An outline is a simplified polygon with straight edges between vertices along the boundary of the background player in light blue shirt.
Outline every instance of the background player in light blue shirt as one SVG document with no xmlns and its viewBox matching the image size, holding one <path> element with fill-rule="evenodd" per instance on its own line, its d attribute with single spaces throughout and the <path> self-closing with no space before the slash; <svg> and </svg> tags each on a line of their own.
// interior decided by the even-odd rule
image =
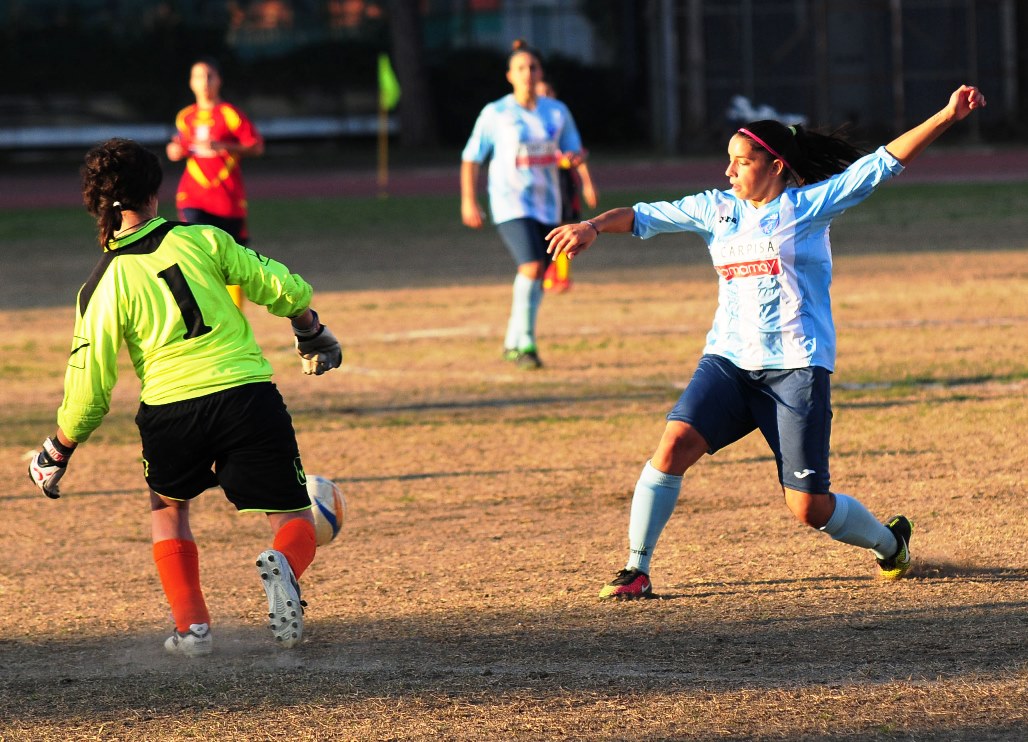
<svg viewBox="0 0 1028 742">
<path fill-rule="evenodd" d="M 878 561 L 881 578 L 895 580 L 910 568 L 911 521 L 899 514 L 880 524 L 856 498 L 831 492 L 828 462 L 831 423 L 830 376 L 835 364 L 835 335 L 829 294 L 832 264 L 828 232 L 832 218 L 869 196 L 877 186 L 899 172 L 954 123 L 985 105 L 985 97 L 973 86 L 958 87 L 942 110 L 866 157 L 842 139 L 764 120 L 741 127 L 728 144 L 730 189 L 703 193 L 678 200 L 613 209 L 587 222 L 559 227 L 548 235 L 551 253 L 573 256 L 590 246 L 601 231 L 631 233 L 643 238 L 666 232 L 695 232 L 704 238 L 719 278 L 719 304 L 698 369 L 670 414 L 661 442 L 637 481 L 630 514 L 628 563 L 600 592 L 600 598 L 628 599 L 653 596 L 649 573 L 652 551 L 677 502 L 684 472 L 697 461 L 759 428 L 774 454 L 787 505 L 799 520 L 845 543 L 872 550 Z"/>
<path fill-rule="evenodd" d="M 556 99 L 536 96 L 536 87 L 542 76 L 542 67 L 537 53 L 518 39 L 508 62 L 507 78 L 513 89 L 512 93 L 486 105 L 480 114 L 462 154 L 461 183 L 461 203 L 462 221 L 468 227 L 480 229 L 484 222 L 477 196 L 477 185 L 482 162 L 489 160 L 487 180 L 491 217 L 517 266 L 511 312 L 504 344 L 504 357 L 524 368 L 538 368 L 542 365 L 538 355 L 535 332 L 536 319 L 543 292 L 542 280 L 550 261 L 544 236 L 561 221 L 562 199 L 557 163 L 566 156 L 574 167 L 580 163 L 581 140 L 575 123 L 567 107 Z"/>
</svg>

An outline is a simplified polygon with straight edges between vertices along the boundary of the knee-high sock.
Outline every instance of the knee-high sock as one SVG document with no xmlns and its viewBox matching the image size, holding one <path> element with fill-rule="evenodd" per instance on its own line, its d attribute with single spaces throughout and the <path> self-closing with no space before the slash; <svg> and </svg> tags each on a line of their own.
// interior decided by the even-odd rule
<svg viewBox="0 0 1028 742">
<path fill-rule="evenodd" d="M 512 301 L 510 317 L 508 323 L 504 347 L 509 349 L 522 350 L 535 349 L 534 325 L 542 294 L 542 281 L 529 278 L 519 273 L 515 278 L 512 290 Z"/>
<path fill-rule="evenodd" d="M 191 624 L 210 624 L 210 617 L 200 585 L 198 549 L 193 541 L 179 539 L 166 539 L 153 544 L 153 558 L 178 631 L 184 633 L 188 631 Z"/>
<path fill-rule="evenodd" d="M 844 494 L 835 494 L 835 510 L 826 524 L 820 529 L 828 534 L 835 540 L 871 550 L 880 559 L 888 559 L 896 553 L 898 545 L 891 531 L 879 521 L 856 499 Z"/>
<path fill-rule="evenodd" d="M 288 521 L 276 532 L 273 542 L 273 548 L 284 554 L 297 580 L 312 562 L 316 553 L 316 534 L 314 526 L 304 519 L 293 519 Z"/>
<path fill-rule="evenodd" d="M 528 317 L 526 329 L 520 341 L 519 349 L 523 350 L 536 349 L 536 334 L 535 330 L 537 318 L 543 295 L 543 282 L 541 278 L 537 280 L 532 280 L 529 292 L 529 296 Z"/>
<path fill-rule="evenodd" d="M 648 461 L 636 485 L 632 501 L 629 528 L 629 558 L 626 568 L 639 570 L 648 573 L 653 550 L 676 505 L 682 482 L 682 476 L 667 474 L 656 469 Z"/>
</svg>

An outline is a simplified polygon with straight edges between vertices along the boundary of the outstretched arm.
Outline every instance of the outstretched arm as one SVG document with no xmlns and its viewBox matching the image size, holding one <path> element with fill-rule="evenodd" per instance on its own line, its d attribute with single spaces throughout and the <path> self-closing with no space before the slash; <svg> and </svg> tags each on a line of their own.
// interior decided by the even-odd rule
<svg viewBox="0 0 1028 742">
<path fill-rule="evenodd" d="M 967 117 L 972 111 L 985 106 L 986 102 L 984 95 L 974 86 L 963 85 L 951 94 L 948 104 L 941 110 L 922 123 L 901 135 L 886 145 L 886 149 L 905 166 L 913 160 L 954 123 Z"/>
<path fill-rule="evenodd" d="M 632 231 L 636 212 L 631 207 L 620 207 L 603 213 L 586 221 L 559 226 L 546 235 L 546 239 L 549 243 L 548 251 L 555 258 L 561 254 L 565 254 L 570 259 L 590 246 L 601 232 L 627 233 Z"/>
</svg>

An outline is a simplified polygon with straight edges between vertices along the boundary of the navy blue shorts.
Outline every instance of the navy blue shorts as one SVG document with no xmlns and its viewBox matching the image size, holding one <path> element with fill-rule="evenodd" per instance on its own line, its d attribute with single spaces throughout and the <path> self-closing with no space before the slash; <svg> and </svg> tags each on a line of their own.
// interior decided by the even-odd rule
<svg viewBox="0 0 1028 742">
<path fill-rule="evenodd" d="M 182 221 L 191 224 L 206 224 L 219 228 L 231 235 L 238 244 L 246 246 L 248 239 L 247 225 L 245 218 L 237 217 L 224 217 L 215 215 L 200 209 L 192 208 L 181 209 L 180 217 Z"/>
<path fill-rule="evenodd" d="M 228 499 L 240 511 L 293 512 L 310 507 L 305 477 L 290 416 L 276 386 L 269 381 L 243 385 L 192 399 L 161 405 L 140 404 L 136 419 L 141 436 L 145 480 L 156 494 L 177 500 L 191 500 L 207 489 L 220 485 Z"/>
<path fill-rule="evenodd" d="M 547 252 L 547 244 L 545 237 L 556 225 L 545 225 L 535 219 L 521 218 L 500 223 L 496 225 L 501 238 L 515 262 L 518 266 L 532 262 L 541 261 L 544 268 L 550 264 L 551 257 Z"/>
<path fill-rule="evenodd" d="M 722 356 L 704 355 L 687 387 L 666 419 L 687 422 L 706 440 L 711 454 L 759 428 L 775 456 L 780 481 L 785 487 L 812 494 L 830 493 L 829 452 L 832 414 L 830 395 L 830 373 L 823 366 L 796 369 L 747 371 L 739 368 Z"/>
</svg>

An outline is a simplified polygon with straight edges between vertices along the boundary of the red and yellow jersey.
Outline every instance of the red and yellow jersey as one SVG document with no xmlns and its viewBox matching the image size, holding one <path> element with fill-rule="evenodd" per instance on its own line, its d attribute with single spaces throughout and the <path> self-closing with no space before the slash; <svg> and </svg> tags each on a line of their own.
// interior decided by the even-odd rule
<svg viewBox="0 0 1028 742">
<path fill-rule="evenodd" d="M 262 143 L 262 137 L 247 117 L 238 109 L 227 103 L 220 103 L 211 109 L 203 109 L 194 104 L 183 109 L 176 118 L 177 139 L 190 153 L 176 196 L 177 209 L 192 208 L 201 209 L 214 215 L 232 218 L 246 217 L 247 201 L 238 156 L 228 152 L 211 150 L 211 142 L 226 143 L 251 147 Z"/>
</svg>

